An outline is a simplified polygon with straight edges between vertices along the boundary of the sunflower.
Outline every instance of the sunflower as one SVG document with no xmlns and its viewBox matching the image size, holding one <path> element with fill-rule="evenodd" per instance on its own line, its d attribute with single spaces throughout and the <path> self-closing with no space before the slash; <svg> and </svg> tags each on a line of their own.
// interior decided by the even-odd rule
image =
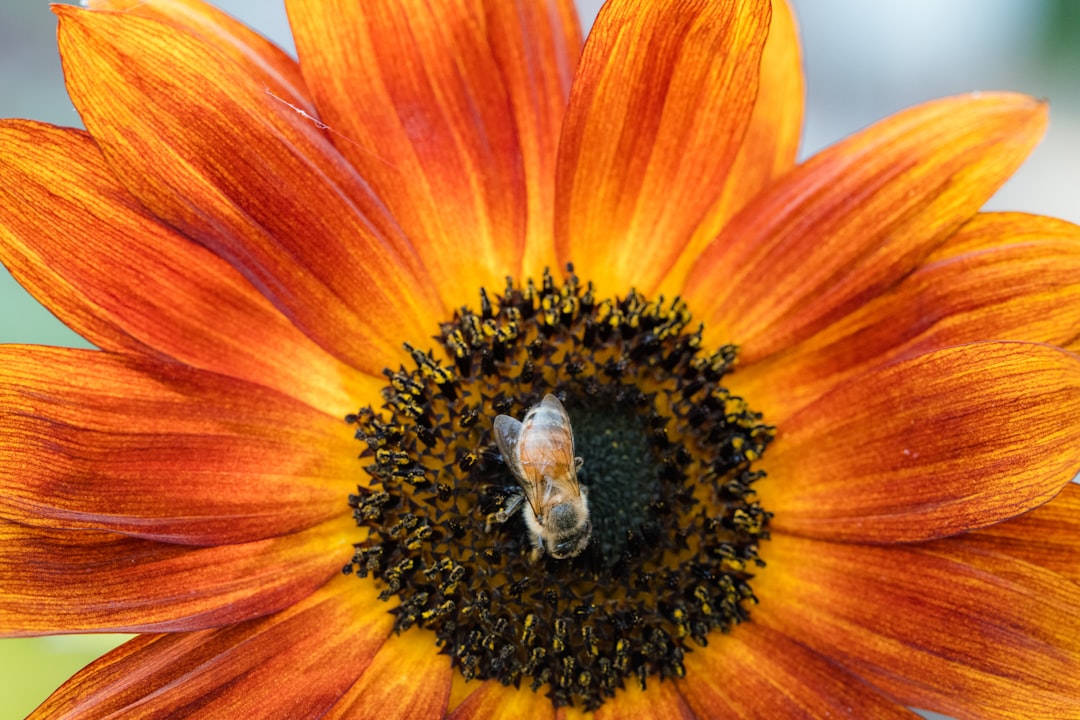
<svg viewBox="0 0 1080 720">
<path fill-rule="evenodd" d="M 288 2 L 300 62 L 198 0 L 91 0 L 88 10 L 56 6 L 66 84 L 87 131 L 13 119 L 0 124 L 0 256 L 22 285 L 99 350 L 0 347 L 0 632 L 10 636 L 81 632 L 140 633 L 74 676 L 40 707 L 36 716 L 411 717 L 671 717 L 912 716 L 907 705 L 968 717 L 1080 717 L 1080 494 L 1071 483 L 1080 459 L 1080 228 L 1048 217 L 977 211 L 1037 143 L 1046 125 L 1046 104 L 1015 94 L 987 93 L 944 99 L 895 115 L 797 165 L 803 83 L 793 17 L 783 1 L 610 0 L 583 44 L 571 0 Z"/>
</svg>

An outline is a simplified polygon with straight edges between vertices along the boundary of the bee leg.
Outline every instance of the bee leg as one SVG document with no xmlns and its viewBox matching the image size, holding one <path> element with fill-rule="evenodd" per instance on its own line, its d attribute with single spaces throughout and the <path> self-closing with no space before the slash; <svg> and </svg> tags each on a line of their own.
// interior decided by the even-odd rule
<svg viewBox="0 0 1080 720">
<path fill-rule="evenodd" d="M 490 533 L 494 525 L 500 525 L 504 523 L 520 510 L 525 498 L 524 493 L 519 491 L 509 497 L 504 507 L 496 512 L 487 515 L 486 520 L 485 532 Z"/>
<path fill-rule="evenodd" d="M 530 553 L 530 562 L 534 563 L 538 562 L 542 558 L 544 554 L 544 550 L 542 544 L 537 543 L 534 539 L 534 547 Z"/>
</svg>

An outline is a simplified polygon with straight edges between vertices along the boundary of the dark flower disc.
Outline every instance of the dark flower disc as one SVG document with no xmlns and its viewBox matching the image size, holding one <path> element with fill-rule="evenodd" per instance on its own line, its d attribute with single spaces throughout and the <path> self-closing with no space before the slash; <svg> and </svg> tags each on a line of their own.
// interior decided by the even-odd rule
<svg viewBox="0 0 1080 720">
<path fill-rule="evenodd" d="M 681 677 L 685 651 L 748 617 L 746 605 L 756 601 L 749 585 L 761 540 L 766 539 L 769 515 L 753 498 L 752 483 L 763 474 L 751 467 L 772 439 L 773 428 L 721 384 L 738 351 L 731 345 L 706 353 L 684 302 L 647 299 L 633 290 L 623 298 L 597 299 L 591 286 L 583 287 L 571 270 L 561 285 L 546 272 L 540 286 L 510 282 L 495 303 L 481 290 L 479 311 L 464 308 L 442 326 L 437 350 L 409 348 L 416 368 L 389 370 L 382 408 L 364 408 L 348 418 L 364 443 L 369 477 L 349 500 L 358 525 L 366 531 L 343 572 L 376 578 L 384 600 L 396 600 L 396 630 L 428 627 L 465 677 L 547 689 L 554 704 L 597 708 L 629 678 L 644 685 L 648 676 Z M 577 455 L 584 459 L 577 478 L 587 488 L 593 529 L 587 548 L 574 559 L 532 558 L 530 536 L 520 513 L 491 528 L 487 519 L 520 489 L 493 441 L 492 420 L 501 413 L 520 418 L 548 392 L 561 398 L 571 419 Z"/>
</svg>

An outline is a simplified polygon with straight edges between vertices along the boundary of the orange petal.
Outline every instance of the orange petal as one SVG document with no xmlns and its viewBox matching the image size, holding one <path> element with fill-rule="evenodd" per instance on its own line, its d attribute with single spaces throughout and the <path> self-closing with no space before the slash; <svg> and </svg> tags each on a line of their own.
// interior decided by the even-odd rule
<svg viewBox="0 0 1080 720">
<path fill-rule="evenodd" d="M 710 713 L 693 712 L 672 680 L 661 680 L 655 676 L 648 679 L 646 689 L 642 689 L 636 679 L 628 681 L 625 687 L 616 692 L 615 697 L 606 701 L 594 714 L 595 720 L 617 720 L 621 718 L 634 718 L 638 720 L 692 720 L 697 717 L 707 718 L 716 716 Z"/>
<path fill-rule="evenodd" d="M 919 718 L 916 714 L 888 699 L 881 692 L 827 658 L 775 631 L 752 620 L 733 629 L 729 635 L 710 636 L 710 645 L 690 653 L 685 657 L 686 678 L 678 683 L 682 694 L 699 717 L 756 720 L 803 717 L 900 718 Z"/>
<path fill-rule="evenodd" d="M 772 18 L 762 58 L 758 93 L 747 130 L 721 192 L 700 223 L 672 269 L 667 274 L 659 290 L 670 296 L 680 294 L 686 277 L 698 261 L 702 251 L 716 236 L 730 219 L 770 183 L 794 167 L 802 128 L 804 104 L 804 80 L 798 32 L 793 11 L 786 0 L 773 0 Z"/>
<path fill-rule="evenodd" d="M 291 0 L 286 3 L 304 75 L 338 148 L 370 183 L 422 252 L 447 309 L 476 301 L 479 286 L 503 286 L 503 276 L 519 269 L 524 240 L 526 204 L 525 177 L 510 99 L 485 32 L 483 11 L 475 2 L 372 0 L 359 4 L 342 0 Z"/>
<path fill-rule="evenodd" d="M 167 542 L 213 545 L 258 540 L 310 527 L 345 511 L 347 494 L 361 476 L 357 445 L 345 423 L 265 388 L 175 364 L 125 358 L 98 351 L 7 345 L 0 348 L 0 514 L 24 524 L 104 529 Z"/>
<path fill-rule="evenodd" d="M 200 0 L 84 0 L 83 5 L 94 10 L 113 10 L 171 23 L 201 37 L 241 66 L 258 82 L 280 99 L 313 114 L 314 106 L 304 82 L 298 63 L 282 50 L 265 38 L 223 12 Z"/>
<path fill-rule="evenodd" d="M 763 506 L 776 514 L 771 525 L 778 530 L 822 538 L 872 542 L 906 542 L 945 536 L 996 523 L 1041 505 L 1056 495 L 1080 468 L 1080 358 L 1051 346 L 990 341 L 939 350 L 886 366 L 840 385 L 787 420 L 763 461 L 769 477 L 758 488 Z"/>
<path fill-rule="evenodd" d="M 402 340 L 422 341 L 431 334 L 438 312 L 417 259 L 381 205 L 311 121 L 276 99 L 245 70 L 212 46 L 175 26 L 124 13 L 86 11 L 57 4 L 60 48 L 69 92 L 86 125 L 122 184 L 151 212 L 227 260 L 300 329 L 342 360 L 374 374 L 403 356 Z"/>
<path fill-rule="evenodd" d="M 1066 220 L 1020 212 L 980 212 L 962 226 L 926 258 L 925 264 L 932 264 L 982 251 L 999 249 L 1004 246 L 1038 242 L 1048 239 L 1059 239 L 1073 241 L 1077 236 L 1077 225 Z"/>
<path fill-rule="evenodd" d="M 602 292 L 623 292 L 630 284 L 648 292 L 657 285 L 674 262 L 706 212 L 722 192 L 753 113 L 761 57 L 769 26 L 770 10 L 768 0 L 733 3 L 692 3 L 679 0 L 614 0 L 603 5 L 586 43 L 572 92 L 559 150 L 556 192 L 556 249 L 561 262 L 572 261 L 582 276 L 596 282 Z"/>
<path fill-rule="evenodd" d="M 71 327 L 102 349 L 168 358 L 279 390 L 339 417 L 376 397 L 382 383 L 339 362 L 304 336 L 226 262 L 160 223 L 116 182 L 92 139 L 83 132 L 24 121 L 0 121 L 0 222 L 0 259 L 29 291 Z"/>
<path fill-rule="evenodd" d="M 1018 517 L 961 536 L 955 540 L 968 545 L 1012 556 L 1029 563 L 1050 569 L 1076 582 L 1080 582 L 1080 486 L 1069 482 L 1055 499 Z"/>
<path fill-rule="evenodd" d="M 903 280 L 895 289 L 873 300 L 793 349 L 741 367 L 734 386 L 765 413 L 770 422 L 783 426 L 788 416 L 835 385 L 886 362 L 943 347 L 982 340 L 1015 340 L 1062 345 L 1080 332 L 1080 227 L 1052 218 L 1006 213 L 978 214 L 947 243 L 957 252 L 935 254 L 934 258 Z"/>
<path fill-rule="evenodd" d="M 1047 120 L 1046 105 L 1024 96 L 1001 93 L 984 93 L 932 102 L 899 114 L 820 153 L 769 188 L 727 224 L 718 238 L 705 250 L 686 281 L 685 298 L 706 325 L 708 341 L 739 343 L 743 362 L 753 362 L 804 339 L 883 292 L 914 269 L 936 247 L 963 224 L 1021 163 L 1043 134 Z"/>
<path fill-rule="evenodd" d="M 216 630 L 139 636 L 88 666 L 66 683 L 39 708 L 31 718 L 128 716 L 165 717 L 197 716 L 201 718 L 321 717 L 362 673 L 390 633 L 393 621 L 386 604 L 377 600 L 373 584 L 340 576 L 304 601 L 276 615 Z"/>
<path fill-rule="evenodd" d="M 310 595 L 339 571 L 352 555 L 352 519 L 346 514 L 342 518 L 304 532 L 251 543 L 202 548 L 155 542 L 106 532 L 32 527 L 0 520 L 0 540 L 5 550 L 0 556 L 0 583 L 4 590 L 0 605 L 0 633 L 8 637 L 63 632 L 151 632 L 199 630 L 243 621 L 276 612 Z"/>
<path fill-rule="evenodd" d="M 522 153 L 527 197 L 526 238 L 522 274 L 526 277 L 539 277 L 545 267 L 556 268 L 557 264 L 552 236 L 554 217 L 555 171 L 558 142 L 572 81 L 581 51 L 582 42 L 581 29 L 573 0 L 484 0 L 487 32 L 496 63 L 506 84 Z"/>
<path fill-rule="evenodd" d="M 1080 587 L 1051 572 L 999 554 L 974 552 L 951 539 L 919 546 L 864 546 L 828 543 L 779 535 L 761 549 L 768 566 L 752 583 L 761 604 L 752 611 L 752 621 L 776 629 L 845 666 L 903 704 L 965 718 L 1075 718 L 1080 710 L 1080 633 Z"/>
<path fill-rule="evenodd" d="M 528 718 L 532 720 L 553 720 L 556 714 L 550 699 L 541 692 L 534 692 L 524 685 L 520 688 L 504 686 L 496 681 L 486 681 L 481 683 L 468 697 L 449 714 L 449 720 L 516 720 L 520 718 Z M 477 682 L 469 685 L 476 686 Z"/>
<path fill-rule="evenodd" d="M 328 720 L 351 718 L 362 720 L 375 717 L 420 719 L 445 717 L 451 689 L 451 669 L 449 656 L 440 654 L 433 633 L 414 629 L 402 635 L 391 637 L 378 652 L 362 676 L 324 717 Z"/>
</svg>

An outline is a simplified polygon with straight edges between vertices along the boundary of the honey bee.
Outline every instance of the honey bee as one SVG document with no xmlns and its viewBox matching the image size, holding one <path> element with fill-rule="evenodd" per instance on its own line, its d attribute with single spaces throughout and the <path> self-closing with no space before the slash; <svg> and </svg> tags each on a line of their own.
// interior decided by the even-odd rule
<svg viewBox="0 0 1080 720">
<path fill-rule="evenodd" d="M 555 559 L 575 558 L 589 543 L 592 528 L 587 499 L 587 488 L 578 484 L 577 471 L 583 459 L 575 456 L 573 436 L 569 417 L 562 403 L 553 394 L 548 394 L 519 421 L 507 415 L 497 415 L 493 426 L 495 441 L 509 468 L 520 486 L 507 502 L 505 507 L 488 517 L 488 525 L 504 522 L 522 508 L 533 546 L 532 559 L 536 562 L 546 551 Z"/>
</svg>

